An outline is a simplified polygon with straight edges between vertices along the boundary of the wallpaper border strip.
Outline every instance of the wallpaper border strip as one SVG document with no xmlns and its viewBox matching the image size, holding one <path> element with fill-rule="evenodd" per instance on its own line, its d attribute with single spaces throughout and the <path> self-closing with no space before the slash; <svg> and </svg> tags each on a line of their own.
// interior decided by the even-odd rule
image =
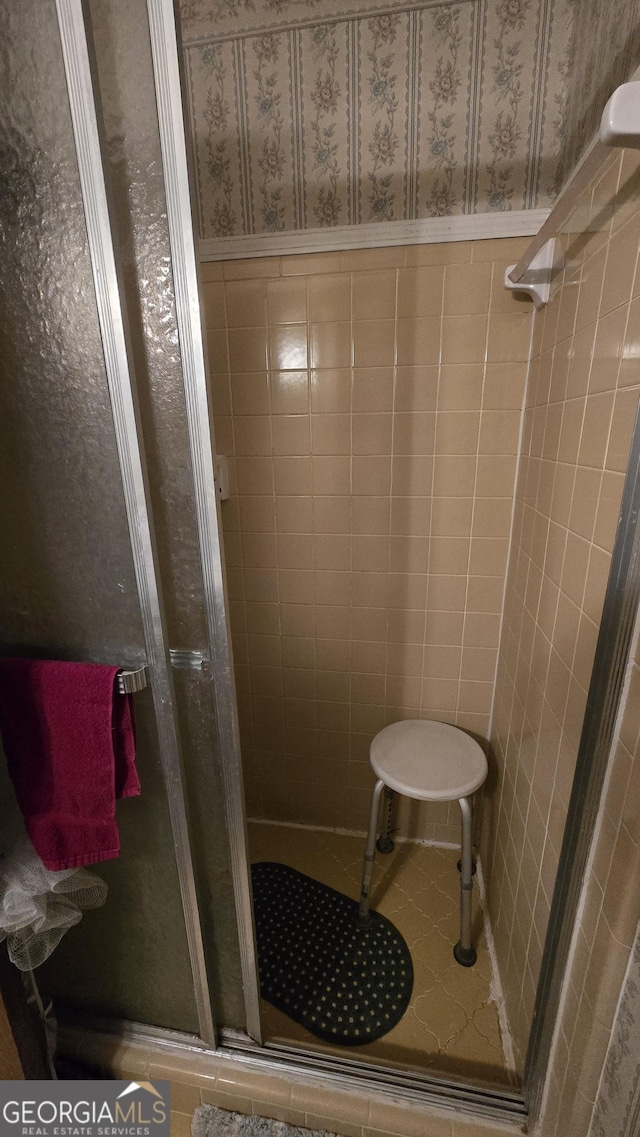
<svg viewBox="0 0 640 1137">
<path fill-rule="evenodd" d="M 536 235 L 551 211 L 546 209 L 527 210 L 480 214 L 458 215 L 403 221 L 290 231 L 282 233 L 266 233 L 242 235 L 235 237 L 202 239 L 199 243 L 200 260 L 211 261 L 350 250 L 354 249 L 530 236 Z"/>
</svg>

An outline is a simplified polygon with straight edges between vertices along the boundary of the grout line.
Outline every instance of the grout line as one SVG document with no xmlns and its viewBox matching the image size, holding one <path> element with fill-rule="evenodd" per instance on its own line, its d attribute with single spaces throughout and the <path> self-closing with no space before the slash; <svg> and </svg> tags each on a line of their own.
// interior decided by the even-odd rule
<svg viewBox="0 0 640 1137">
<path fill-rule="evenodd" d="M 349 325 L 350 347 L 349 381 L 349 551 L 348 660 L 348 710 L 347 777 L 349 798 L 353 788 L 351 783 L 353 764 L 353 684 L 353 639 L 354 619 L 353 575 L 354 529 L 353 523 L 354 507 L 354 452 L 353 439 L 354 431 L 353 402 L 355 374 L 354 307 L 354 271 L 350 269 L 348 273 L 349 285 Z M 357 211 L 359 203 L 356 193 L 353 199 L 353 206 Z M 358 48 L 357 39 L 354 35 L 354 44 L 356 55 Z M 358 139 L 356 139 L 356 148 L 355 152 L 357 158 Z M 312 491 L 315 499 L 315 492 L 312 485 Z"/>
<path fill-rule="evenodd" d="M 464 654 L 467 625 L 469 598 L 469 590 L 473 544 L 473 533 L 477 496 L 477 486 L 484 407 L 485 390 L 491 315 L 491 302 L 493 294 L 493 284 L 494 268 L 492 264 L 488 309 L 486 317 L 486 323 L 481 396 L 478 417 L 478 430 L 476 442 L 473 487 L 471 501 L 471 514 L 469 524 L 469 531 L 464 603 L 462 615 L 461 646 L 458 674 L 458 686 L 456 702 L 456 725 L 459 721 L 460 709 L 460 701 Z M 495 688 L 495 678 L 492 694 L 492 702 L 494 696 Z"/>
<path fill-rule="evenodd" d="M 353 830 L 342 828 L 334 828 L 317 824 L 310 824 L 295 822 L 281 821 L 263 818 L 248 817 L 247 822 L 252 825 L 273 826 L 313 832 L 331 833 L 341 836 L 351 836 L 366 839 L 366 831 Z M 434 839 L 405 837 L 394 834 L 394 843 L 399 844 L 409 844 L 426 847 L 449 849 L 459 851 L 459 843 L 453 842 L 439 841 Z"/>
<path fill-rule="evenodd" d="M 531 319 L 531 328 L 527 364 L 527 372 L 524 384 L 521 410 L 512 496 L 512 506 L 506 562 L 504 573 L 504 580 L 498 636 L 498 648 L 496 656 L 496 664 L 493 679 L 493 695 L 489 714 L 488 737 L 491 741 L 494 724 L 498 672 L 500 660 L 508 582 L 511 568 L 511 563 L 514 541 L 514 531 L 516 511 L 518 482 L 522 460 L 522 449 L 527 401 L 530 379 L 536 315 L 534 310 Z M 493 298 L 493 273 L 492 275 L 490 306 Z M 498 807 L 500 813 L 501 807 L 501 800 Z"/>
<path fill-rule="evenodd" d="M 497 1007 L 500 1031 L 506 1068 L 513 1076 L 515 1084 L 516 1078 L 516 1068 L 512 1037 L 508 1019 L 505 996 L 498 965 L 497 953 L 490 916 L 484 877 L 480 856 L 478 856 L 476 862 L 476 874 L 481 907 L 483 915 L 484 933 L 491 966 L 491 975 L 490 998 Z"/>
<path fill-rule="evenodd" d="M 396 433 L 396 408 L 398 353 L 399 288 L 401 268 L 395 268 L 394 329 L 394 340 L 392 374 L 390 462 L 389 475 L 389 516 L 387 570 L 388 587 L 386 609 L 385 640 L 385 665 L 383 707 L 383 714 L 384 726 L 388 725 L 389 665 L 389 629 L 391 606 L 390 588 L 392 534 L 393 522 L 395 437 Z"/>
<path fill-rule="evenodd" d="M 433 508 L 436 465 L 438 458 L 438 437 L 440 393 L 442 362 L 442 344 L 444 309 L 448 270 L 449 266 L 445 263 L 442 267 L 439 325 L 439 340 L 436 388 L 433 414 L 434 420 L 429 495 L 430 499 L 427 553 L 425 600 L 425 616 L 423 630 L 421 683 L 419 708 L 421 715 L 425 713 L 424 687 L 427 676 L 425 665 L 425 656 L 429 645 L 426 640 L 430 607 L 431 561 L 433 541 Z M 450 811 L 448 811 L 446 824 L 450 824 Z"/>
</svg>

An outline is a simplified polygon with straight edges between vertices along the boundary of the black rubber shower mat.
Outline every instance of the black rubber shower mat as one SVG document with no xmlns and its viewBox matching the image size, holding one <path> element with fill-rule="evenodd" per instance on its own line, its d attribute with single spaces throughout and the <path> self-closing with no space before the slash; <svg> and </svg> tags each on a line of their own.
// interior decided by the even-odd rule
<svg viewBox="0 0 640 1137">
<path fill-rule="evenodd" d="M 412 960 L 404 938 L 389 920 L 374 911 L 367 926 L 358 924 L 358 903 L 339 892 L 281 863 L 263 862 L 252 865 L 253 890 L 261 989 L 262 997 L 322 1040 L 346 1047 L 372 1043 L 386 1034 L 400 1021 L 410 1001 L 413 984 Z"/>
</svg>

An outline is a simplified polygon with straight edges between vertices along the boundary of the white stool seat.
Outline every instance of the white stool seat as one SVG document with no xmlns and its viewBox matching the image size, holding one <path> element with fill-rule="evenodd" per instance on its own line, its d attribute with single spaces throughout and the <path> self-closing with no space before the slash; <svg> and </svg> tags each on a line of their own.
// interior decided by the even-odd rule
<svg viewBox="0 0 640 1137">
<path fill-rule="evenodd" d="M 370 919 L 370 892 L 376 846 L 381 853 L 390 853 L 394 846 L 391 836 L 391 809 L 394 792 L 419 800 L 436 801 L 458 800 L 462 820 L 460 872 L 460 938 L 453 950 L 456 961 L 464 967 L 472 966 L 477 958 L 471 937 L 471 899 L 473 867 L 472 838 L 473 794 L 485 781 L 488 770 L 485 754 L 477 742 L 457 727 L 431 720 L 408 720 L 391 724 L 380 731 L 371 742 L 370 762 L 377 779 L 372 795 L 368 834 L 364 856 L 359 911 L 360 922 L 365 923 Z M 376 844 L 380 801 L 384 791 L 386 818 L 380 838 Z"/>
<path fill-rule="evenodd" d="M 380 731 L 373 740 L 370 751 L 371 766 L 379 779 L 388 787 L 411 798 L 422 800 L 441 801 L 459 799 L 473 794 L 485 781 L 488 770 L 486 756 L 478 743 L 460 729 L 447 724 L 429 720 L 408 720 L 391 724 Z"/>
</svg>

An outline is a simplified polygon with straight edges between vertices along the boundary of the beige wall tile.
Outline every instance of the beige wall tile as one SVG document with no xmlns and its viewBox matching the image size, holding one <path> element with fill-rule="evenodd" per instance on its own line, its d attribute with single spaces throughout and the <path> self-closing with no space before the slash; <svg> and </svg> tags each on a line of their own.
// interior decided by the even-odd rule
<svg viewBox="0 0 640 1137">
<path fill-rule="evenodd" d="M 351 440 L 353 455 L 390 454 L 393 424 L 392 414 L 378 413 L 353 413 L 351 427 Z"/>
<path fill-rule="evenodd" d="M 527 372 L 527 362 L 501 364 L 497 363 L 488 363 L 485 370 L 485 385 L 483 395 L 483 409 L 510 410 L 521 410 L 523 401 L 524 389 Z"/>
<path fill-rule="evenodd" d="M 489 321 L 489 328 L 487 346 L 487 362 L 492 363 L 503 363 L 523 361 L 528 358 L 531 333 L 531 319 L 528 315 L 515 315 L 491 314 Z"/>
<path fill-rule="evenodd" d="M 253 372 L 265 370 L 267 366 L 267 337 L 266 328 L 254 327 L 245 327 L 241 328 L 230 328 L 228 332 L 229 356 L 229 362 L 232 372 Z"/>
<path fill-rule="evenodd" d="M 482 365 L 478 364 L 443 364 L 440 371 L 440 382 L 438 392 L 438 411 L 472 411 L 481 409 L 483 396 L 484 374 L 484 369 Z"/>
<path fill-rule="evenodd" d="M 440 316 L 442 312 L 444 270 L 440 267 L 425 266 L 401 269 L 398 275 L 398 315 L 404 318 L 412 318 L 430 316 Z"/>
<path fill-rule="evenodd" d="M 239 494 L 258 495 L 269 495 L 273 494 L 274 485 L 273 480 L 273 464 L 271 459 L 267 457 L 240 457 L 236 460 L 235 467 Z"/>
<path fill-rule="evenodd" d="M 450 316 L 484 313 L 489 311 L 491 291 L 492 263 L 488 261 L 470 265 L 448 265 L 445 272 L 443 315 Z"/>
<path fill-rule="evenodd" d="M 312 458 L 308 456 L 276 456 L 273 461 L 275 493 L 280 494 L 290 495 L 297 494 L 310 494 L 312 490 Z"/>
<path fill-rule="evenodd" d="M 407 318 L 400 316 L 397 322 L 397 363 L 402 366 L 408 366 L 436 364 L 440 362 L 440 344 L 441 322 L 437 317 L 425 317 Z"/>
<path fill-rule="evenodd" d="M 223 274 L 225 281 L 244 279 L 280 276 L 282 269 L 282 260 L 278 257 L 268 257 L 264 258 L 255 258 L 222 261 Z"/>
<path fill-rule="evenodd" d="M 213 374 L 228 373 L 229 367 L 228 333 L 225 333 L 221 330 L 214 330 L 207 333 L 207 353 L 210 372 Z M 265 365 L 262 363 L 258 365 L 263 369 Z"/>
<path fill-rule="evenodd" d="M 349 412 L 351 407 L 351 396 L 352 372 L 350 368 L 345 369 L 323 370 L 315 370 L 311 372 L 311 402 L 312 410 L 317 413 L 330 413 Z"/>
<path fill-rule="evenodd" d="M 267 416 L 253 416 L 245 415 L 238 418 L 234 425 L 234 447 L 236 456 L 270 455 L 272 450 L 271 421 Z"/>
<path fill-rule="evenodd" d="M 306 278 L 290 278 L 284 279 L 267 280 L 266 285 L 267 313 L 269 324 L 282 324 L 306 322 L 307 318 L 307 303 Z"/>
<path fill-rule="evenodd" d="M 315 368 L 331 368 L 350 367 L 353 362 L 353 348 L 350 323 L 342 321 L 340 322 L 312 323 L 310 344 L 311 356 L 311 366 Z"/>
<path fill-rule="evenodd" d="M 264 279 L 232 281 L 225 285 L 226 310 L 229 327 L 240 328 L 254 327 L 266 324 L 266 296 Z"/>
<path fill-rule="evenodd" d="M 408 456 L 432 455 L 434 450 L 436 419 L 435 413 L 429 412 L 416 412 L 411 413 L 401 412 L 393 414 L 393 455 Z"/>
<path fill-rule="evenodd" d="M 396 376 L 394 398 L 394 410 L 399 411 L 427 411 L 436 409 L 438 397 L 438 366 L 417 366 L 398 366 L 396 370 Z"/>
<path fill-rule="evenodd" d="M 392 466 L 391 456 L 377 456 L 353 456 L 351 464 L 352 488 L 354 494 L 359 495 L 371 494 L 376 495 L 388 495 L 391 490 Z M 394 486 L 396 483 L 396 479 L 394 474 Z"/>
<path fill-rule="evenodd" d="M 268 414 L 270 409 L 268 384 L 266 372 L 243 374 L 234 374 L 230 387 L 232 410 L 233 416 Z"/>
<path fill-rule="evenodd" d="M 307 328 L 306 324 L 292 324 L 279 325 L 269 328 L 268 346 L 269 366 L 273 369 L 295 369 L 306 368 L 308 364 L 308 353 Z"/>
<path fill-rule="evenodd" d="M 405 1107 L 373 1100 L 369 1111 L 368 1126 L 371 1134 L 365 1129 L 366 1137 L 372 1137 L 380 1133 L 401 1133 L 407 1137 L 451 1137 L 451 1120 L 446 1117 L 425 1117 L 425 1113 L 422 1109 L 409 1110 Z"/>
<path fill-rule="evenodd" d="M 355 367 L 367 367 L 391 365 L 395 362 L 396 342 L 395 344 L 396 324 L 394 319 L 386 320 L 381 319 L 374 321 L 353 321 L 353 360 Z"/>
<path fill-rule="evenodd" d="M 479 413 L 474 411 L 438 411 L 436 426 L 436 451 L 438 455 L 460 455 L 475 454 L 477 450 L 481 417 Z"/>
<path fill-rule="evenodd" d="M 352 277 L 352 313 L 354 321 L 365 320 L 382 320 L 395 317 L 396 305 L 396 271 L 390 269 L 381 271 L 361 272 L 355 272 Z"/>
<path fill-rule="evenodd" d="M 314 455 L 349 455 L 351 447 L 351 422 L 348 414 L 312 414 L 311 421 L 312 451 Z"/>
<path fill-rule="evenodd" d="M 312 478 L 312 490 L 315 495 L 338 495 L 349 494 L 351 485 L 351 460 L 348 454 L 314 454 L 311 460 Z M 331 424 L 326 429 L 332 433 Z"/>
<path fill-rule="evenodd" d="M 270 375 L 270 388 L 271 408 L 272 414 L 308 414 L 310 407 L 309 379 L 307 370 L 286 370 L 282 371 L 272 371 Z"/>
<path fill-rule="evenodd" d="M 306 415 L 275 415 L 272 421 L 273 455 L 292 455 L 303 456 L 309 454 L 311 450 L 311 442 L 310 417 Z"/>
<path fill-rule="evenodd" d="M 352 411 L 357 412 L 372 412 L 391 411 L 394 403 L 394 376 L 393 367 L 373 366 L 371 367 L 356 367 L 353 374 L 352 397 Z"/>
<path fill-rule="evenodd" d="M 507 261 L 512 263 L 518 260 L 530 245 L 530 237 L 482 240 L 471 241 L 471 258 L 473 262 L 488 261 Z"/>
<path fill-rule="evenodd" d="M 449 242 L 451 243 L 414 245 L 406 248 L 405 257 L 406 266 L 444 264 L 458 262 L 470 263 L 473 242 Z"/>
<path fill-rule="evenodd" d="M 445 316 L 442 321 L 442 350 L 441 359 L 443 364 L 458 364 L 484 362 L 486 357 L 487 343 L 487 330 L 488 324 L 486 315 L 473 315 L 471 316 Z"/>
<path fill-rule="evenodd" d="M 405 247 L 400 246 L 396 247 L 387 247 L 360 249 L 340 253 L 340 266 L 342 271 L 353 271 L 400 267 L 404 264 L 405 256 Z"/>
<path fill-rule="evenodd" d="M 309 318 L 312 323 L 331 322 L 350 319 L 351 315 L 351 280 L 348 274 L 333 274 L 331 275 L 310 275 L 308 283 L 309 307 Z"/>
<path fill-rule="evenodd" d="M 200 277 L 203 284 L 212 281 L 223 281 L 223 264 L 219 261 L 201 261 L 199 267 Z"/>
<path fill-rule="evenodd" d="M 206 330 L 226 328 L 225 288 L 221 280 L 203 283 L 202 289 L 204 322 Z"/>
</svg>

